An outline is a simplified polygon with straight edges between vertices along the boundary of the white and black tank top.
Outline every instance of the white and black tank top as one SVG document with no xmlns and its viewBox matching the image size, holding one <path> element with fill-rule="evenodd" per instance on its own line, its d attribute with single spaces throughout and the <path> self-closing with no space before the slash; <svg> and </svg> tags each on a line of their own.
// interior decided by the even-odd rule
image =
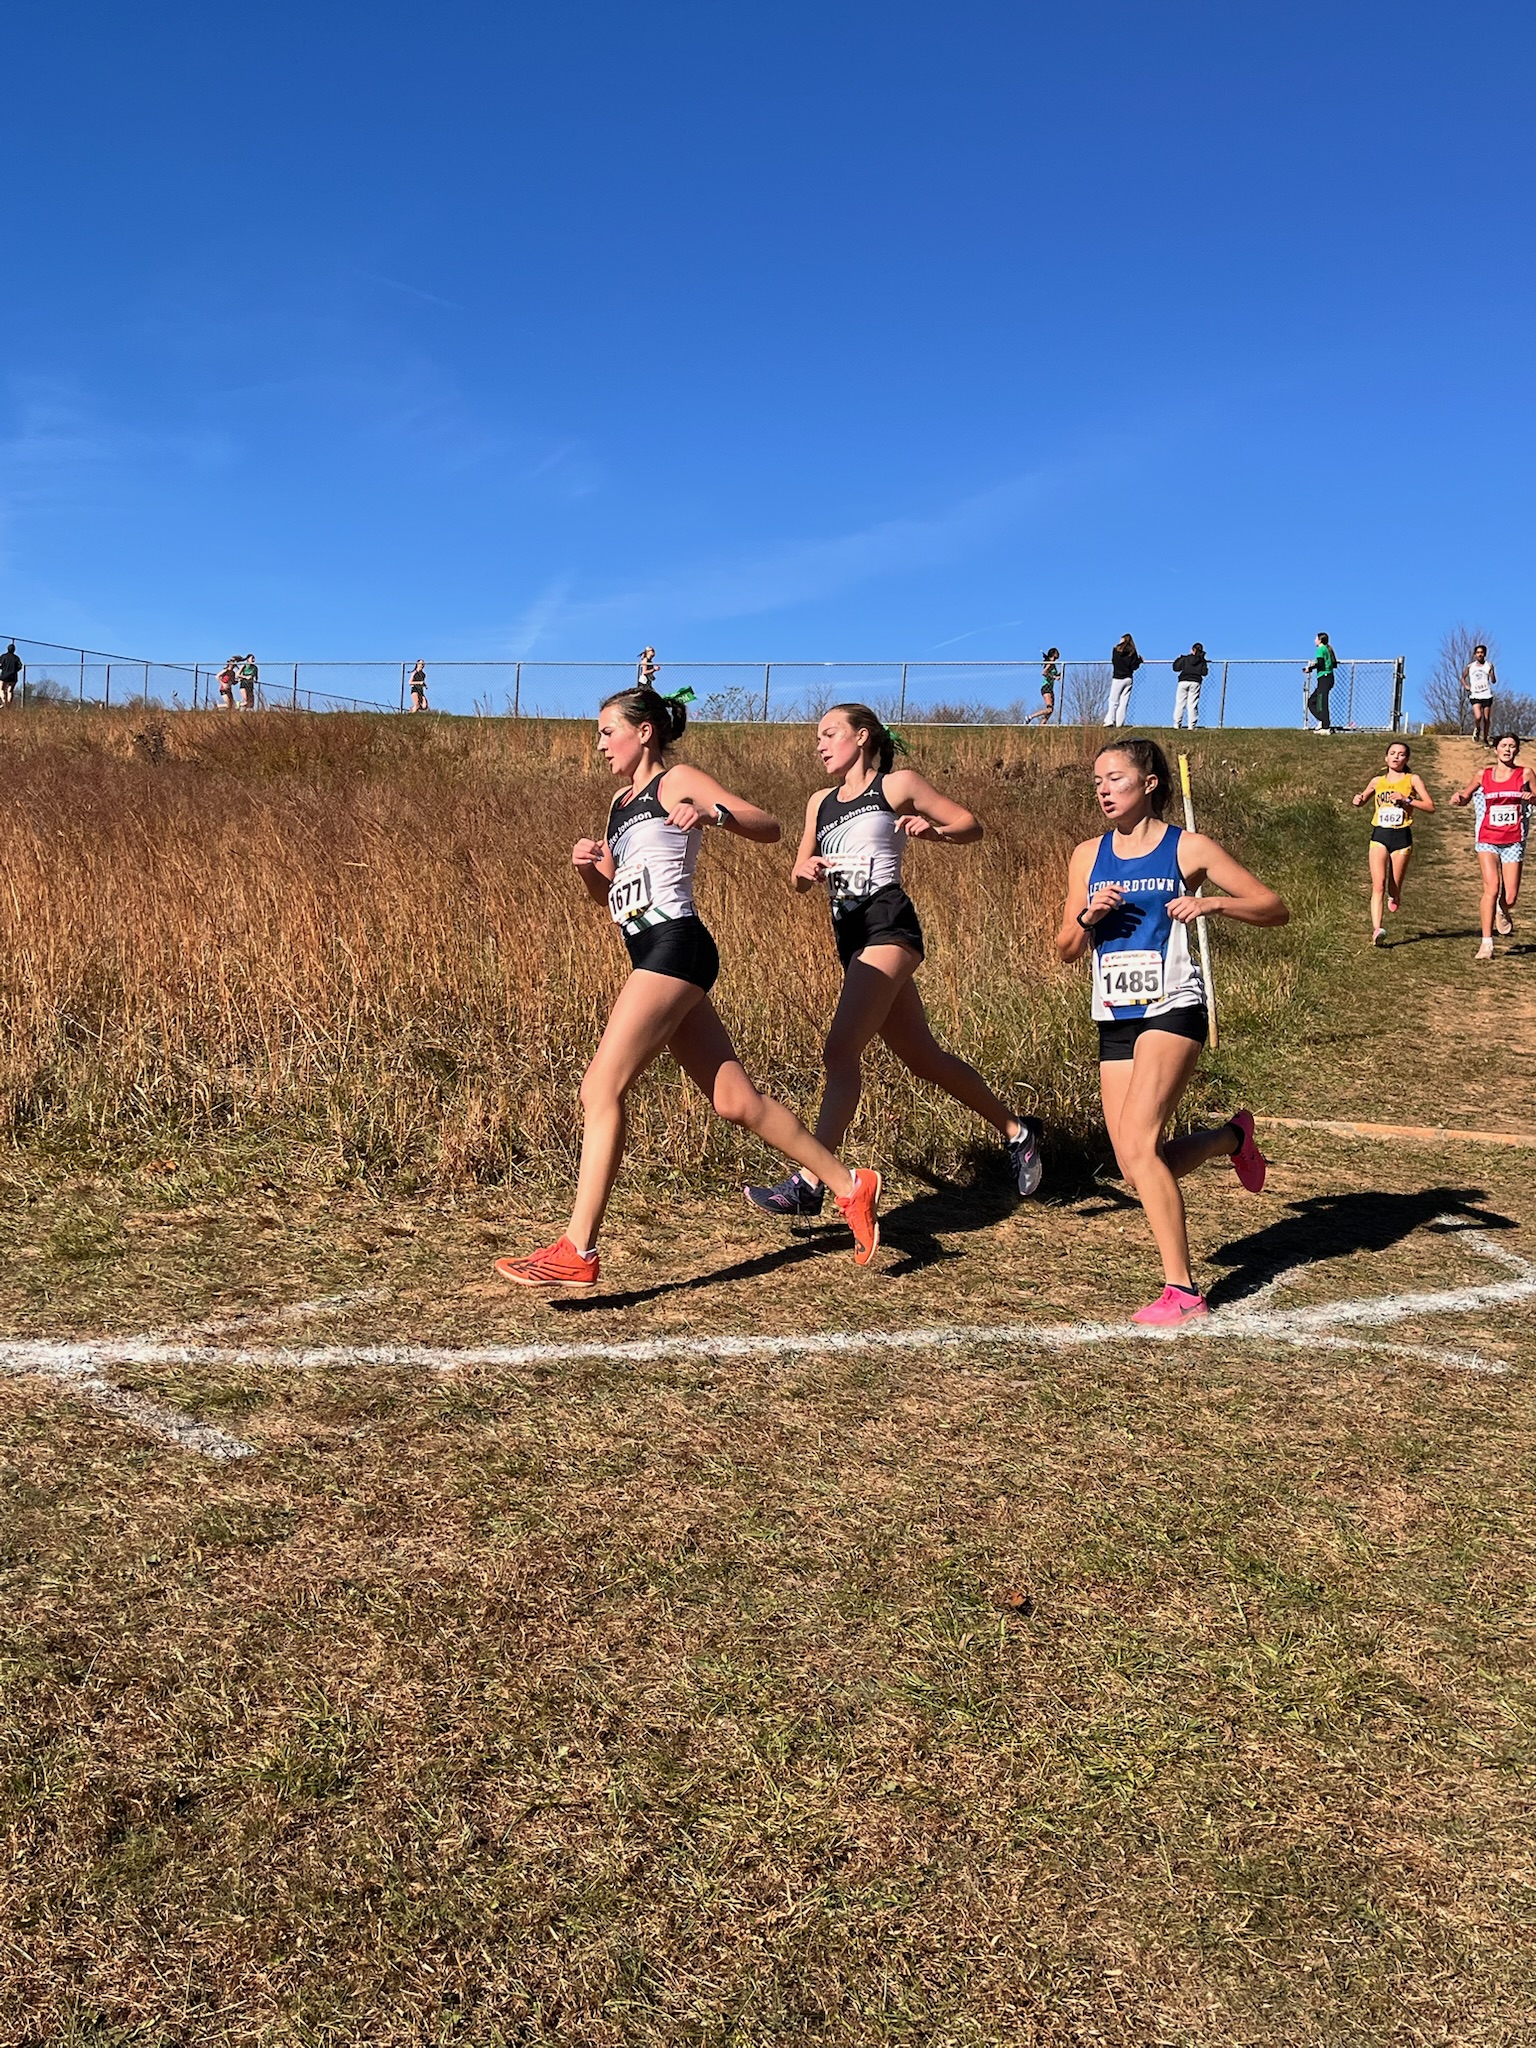
<svg viewBox="0 0 1536 2048">
<path fill-rule="evenodd" d="M 884 794 L 884 775 L 879 773 L 863 793 L 845 802 L 834 789 L 822 799 L 817 815 L 814 853 L 825 861 L 833 916 L 843 915 L 881 888 L 900 885 L 906 836 L 897 826 L 897 816 Z"/>
<path fill-rule="evenodd" d="M 658 924 L 694 915 L 693 879 L 702 833 L 673 827 L 658 793 L 664 769 L 635 797 L 616 796 L 609 812 L 607 840 L 617 870 L 608 897 L 611 918 L 628 936 Z"/>
</svg>

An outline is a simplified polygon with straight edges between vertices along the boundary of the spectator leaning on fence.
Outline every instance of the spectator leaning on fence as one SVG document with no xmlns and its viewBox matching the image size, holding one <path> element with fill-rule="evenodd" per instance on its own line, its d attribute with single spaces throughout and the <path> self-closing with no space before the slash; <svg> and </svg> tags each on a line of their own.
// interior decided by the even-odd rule
<svg viewBox="0 0 1536 2048">
<path fill-rule="evenodd" d="M 1307 699 L 1307 709 L 1317 721 L 1317 730 L 1324 734 L 1331 734 L 1330 695 L 1338 662 L 1326 631 L 1316 634 L 1316 648 L 1313 660 L 1306 665 L 1304 673 L 1315 676 L 1314 686 Z"/>
<path fill-rule="evenodd" d="M 13 639 L 0 657 L 0 704 L 8 706 L 13 703 L 17 683 L 22 671 L 22 664 L 16 652 L 15 643 Z"/>
<path fill-rule="evenodd" d="M 247 653 L 240 665 L 237 676 L 241 694 L 241 709 L 246 710 L 254 709 L 256 705 L 259 672 L 253 653 Z"/>
<path fill-rule="evenodd" d="M 1202 643 L 1193 641 L 1190 651 L 1176 659 L 1172 665 L 1178 679 L 1174 708 L 1173 725 L 1176 730 L 1185 722 L 1191 731 L 1197 727 L 1201 686 L 1209 671 L 1209 665 Z"/>
<path fill-rule="evenodd" d="M 1134 677 L 1142 662 L 1131 633 L 1125 633 L 1111 651 L 1112 678 L 1105 724 L 1109 726 L 1124 725 L 1129 721 L 1129 710 Z"/>
</svg>

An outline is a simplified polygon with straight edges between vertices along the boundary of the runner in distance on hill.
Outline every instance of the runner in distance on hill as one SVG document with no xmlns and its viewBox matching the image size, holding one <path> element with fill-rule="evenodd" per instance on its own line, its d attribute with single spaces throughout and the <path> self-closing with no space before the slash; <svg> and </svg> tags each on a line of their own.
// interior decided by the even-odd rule
<svg viewBox="0 0 1536 2048">
<path fill-rule="evenodd" d="M 1409 771 L 1410 746 L 1399 739 L 1386 750 L 1386 773 L 1375 776 L 1351 799 L 1355 808 L 1371 801 L 1373 809 L 1368 855 L 1371 889 L 1372 943 L 1378 947 L 1387 943 L 1382 912 L 1395 913 L 1400 909 L 1403 883 L 1412 852 L 1412 810 L 1433 813 L 1434 803 L 1420 778 Z"/>
</svg>

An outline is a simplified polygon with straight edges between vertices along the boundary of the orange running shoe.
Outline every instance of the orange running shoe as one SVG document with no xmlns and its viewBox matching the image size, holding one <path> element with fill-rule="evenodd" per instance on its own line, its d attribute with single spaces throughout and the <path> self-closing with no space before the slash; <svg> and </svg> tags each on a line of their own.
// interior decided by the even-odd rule
<svg viewBox="0 0 1536 2048">
<path fill-rule="evenodd" d="M 495 1262 L 495 1272 L 506 1281 L 526 1287 L 591 1286 L 598 1281 L 601 1263 L 596 1252 L 585 1255 L 580 1254 L 567 1236 L 555 1243 L 519 1258 L 504 1258 Z"/>
<path fill-rule="evenodd" d="M 853 1234 L 855 1262 L 861 1266 L 868 1265 L 879 1245 L 878 1205 L 882 1182 L 880 1174 L 872 1169 L 853 1169 L 853 1193 L 846 1199 L 838 1198 L 837 1205 Z"/>
</svg>

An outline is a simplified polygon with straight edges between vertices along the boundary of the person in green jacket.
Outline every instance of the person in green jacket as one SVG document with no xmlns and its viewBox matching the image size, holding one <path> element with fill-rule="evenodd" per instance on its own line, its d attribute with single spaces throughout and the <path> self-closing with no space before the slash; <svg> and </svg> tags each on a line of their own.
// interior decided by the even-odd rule
<svg viewBox="0 0 1536 2048">
<path fill-rule="evenodd" d="M 1317 730 L 1325 734 L 1332 734 L 1329 699 L 1338 663 L 1326 632 L 1316 634 L 1316 648 L 1313 660 L 1306 665 L 1304 673 L 1315 676 L 1314 685 L 1307 699 L 1307 709 L 1317 721 Z"/>
</svg>

